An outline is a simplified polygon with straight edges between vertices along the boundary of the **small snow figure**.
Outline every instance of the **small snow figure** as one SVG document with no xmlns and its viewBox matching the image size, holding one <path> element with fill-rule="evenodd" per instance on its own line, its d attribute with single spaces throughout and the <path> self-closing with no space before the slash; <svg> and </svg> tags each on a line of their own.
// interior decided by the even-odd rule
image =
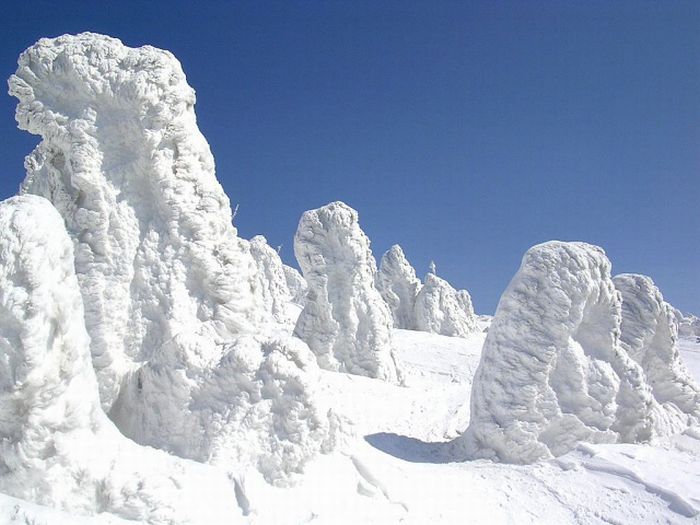
<svg viewBox="0 0 700 525">
<path fill-rule="evenodd" d="M 434 261 L 432 259 L 429 264 L 429 270 L 428 270 L 430 274 L 437 275 L 436 272 L 436 265 Z"/>
</svg>

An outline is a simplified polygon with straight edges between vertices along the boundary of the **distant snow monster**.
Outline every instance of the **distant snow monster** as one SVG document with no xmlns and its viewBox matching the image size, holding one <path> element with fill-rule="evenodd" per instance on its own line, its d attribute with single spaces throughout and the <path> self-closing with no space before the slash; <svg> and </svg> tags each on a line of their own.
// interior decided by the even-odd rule
<svg viewBox="0 0 700 525">
<path fill-rule="evenodd" d="M 0 353 L 3 357 L 0 361 L 0 492 L 40 504 L 80 514 L 112 513 L 127 519 L 156 524 L 192 523 L 199 521 L 204 504 L 212 520 L 221 523 L 243 518 L 235 500 L 234 486 L 222 473 L 210 467 L 170 456 L 164 452 L 140 446 L 123 437 L 102 411 L 84 321 L 82 300 L 74 269 L 73 243 L 67 234 L 61 217 L 46 199 L 27 195 L 0 202 Z"/>
<path fill-rule="evenodd" d="M 295 334 L 307 343 L 316 356 L 320 366 L 325 369 L 378 378 L 391 382 L 399 382 L 399 373 L 395 359 L 391 336 L 392 318 L 390 311 L 375 286 L 376 264 L 370 249 L 370 241 L 360 228 L 357 212 L 342 202 L 334 202 L 318 209 L 305 212 L 302 216 L 295 237 L 294 246 L 295 254 L 308 285 L 307 299 L 295 329 Z"/>
<path fill-rule="evenodd" d="M 152 47 L 128 48 L 115 38 L 85 33 L 41 40 L 21 54 L 16 74 L 9 79 L 10 93 L 19 99 L 16 114 L 19 127 L 43 138 L 26 160 L 27 175 L 20 191 L 47 197 L 59 211 L 75 246 L 75 267 L 85 307 L 85 317 L 102 405 L 124 433 L 135 440 L 195 459 L 230 458 L 234 450 L 247 450 L 261 467 L 284 455 L 283 472 L 264 471 L 268 479 L 296 470 L 321 447 L 328 425 L 324 412 L 317 409 L 312 391 L 303 390 L 314 382 L 301 379 L 316 366 L 303 356 L 310 353 L 295 342 L 266 339 L 261 328 L 272 322 L 279 305 L 265 296 L 265 279 L 250 252 L 249 243 L 236 236 L 229 200 L 215 176 L 214 158 L 198 127 L 194 110 L 195 94 L 173 54 Z M 193 427 L 197 432 L 182 434 Z"/>
<path fill-rule="evenodd" d="M 647 441 L 654 435 L 654 414 L 658 409 L 640 366 L 625 352 L 620 343 L 621 303 L 610 275 L 611 266 L 602 249 L 588 244 L 552 241 L 532 247 L 525 255 L 520 268 L 501 298 L 487 337 L 472 388 L 470 425 L 464 434 L 456 440 L 458 451 L 471 458 L 487 458 L 502 462 L 528 463 L 566 453 L 580 441 L 594 442 Z"/>
<path fill-rule="evenodd" d="M 459 296 L 457 291 L 446 281 L 433 273 L 428 273 L 425 277 L 423 284 L 415 300 L 414 312 L 415 326 L 417 330 L 455 337 L 464 337 L 478 330 L 476 318 L 472 310 L 468 312 L 467 307 L 471 307 L 471 299 L 467 302 L 464 296 Z"/>
<path fill-rule="evenodd" d="M 394 245 L 382 256 L 377 276 L 377 287 L 390 309 L 394 322 L 394 327 L 402 329 L 415 329 L 415 318 L 414 311 L 416 298 L 421 286 L 421 282 L 417 277 L 414 269 L 406 258 L 403 251 L 399 245 Z"/>
<path fill-rule="evenodd" d="M 264 236 L 259 235 L 252 238 L 249 242 L 250 252 L 258 267 L 259 288 L 261 289 L 266 310 L 270 311 L 275 321 L 285 324 L 292 323 L 287 306 L 292 302 L 293 296 L 288 285 L 286 272 L 279 254 L 267 242 Z"/>
<path fill-rule="evenodd" d="M 673 433 L 700 422 L 700 388 L 691 377 L 681 359 L 676 346 L 677 336 L 677 327 L 672 307 L 664 301 L 662 294 L 649 277 L 632 274 L 623 274 L 614 277 L 613 281 L 622 298 L 622 316 L 621 335 L 622 347 L 643 369 L 653 394 L 661 409 L 656 416 L 656 432 L 661 435 Z"/>
</svg>

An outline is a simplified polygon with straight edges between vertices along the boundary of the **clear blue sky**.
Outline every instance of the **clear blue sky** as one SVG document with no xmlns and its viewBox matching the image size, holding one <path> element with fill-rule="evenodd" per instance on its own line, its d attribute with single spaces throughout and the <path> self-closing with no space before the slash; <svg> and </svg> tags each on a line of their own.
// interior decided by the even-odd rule
<svg viewBox="0 0 700 525">
<path fill-rule="evenodd" d="M 340 199 L 356 208 L 378 258 L 392 243 L 400 243 L 421 275 L 434 258 L 440 275 L 471 291 L 478 312 L 492 312 L 527 247 L 549 239 L 582 240 L 605 247 L 615 271 L 651 274 L 669 301 L 686 311 L 700 312 L 700 2 L 587 1 L 515 2 L 293 2 L 155 2 L 4 2 L 0 22 L 0 74 L 6 78 L 15 70 L 17 55 L 40 37 L 90 30 L 109 34 L 132 46 L 150 44 L 171 50 L 182 62 L 190 84 L 196 89 L 198 121 L 216 156 L 218 175 L 233 203 L 241 204 L 236 223 L 243 237 L 263 233 L 292 262 L 292 238 L 301 212 Z M 15 128 L 13 98 L 0 95 L 0 197 L 12 196 L 23 176 L 22 159 L 38 140 Z"/>
</svg>

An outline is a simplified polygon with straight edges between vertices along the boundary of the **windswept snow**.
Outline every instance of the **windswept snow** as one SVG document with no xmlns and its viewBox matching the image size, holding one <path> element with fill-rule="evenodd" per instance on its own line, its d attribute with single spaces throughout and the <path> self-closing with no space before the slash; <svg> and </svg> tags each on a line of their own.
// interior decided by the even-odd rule
<svg viewBox="0 0 700 525">
<path fill-rule="evenodd" d="M 262 328 L 283 316 L 285 278 L 278 259 L 257 239 L 252 244 L 237 237 L 228 198 L 215 177 L 213 156 L 196 123 L 194 91 L 188 85 L 179 63 L 170 53 L 147 46 L 135 50 L 110 37 L 87 33 L 39 41 L 20 56 L 18 72 L 10 78 L 10 92 L 19 99 L 16 116 L 20 127 L 42 137 L 41 143 L 26 160 L 27 175 L 21 191 L 47 197 L 58 210 L 75 245 L 75 266 L 86 310 L 85 315 L 102 404 L 122 431 L 133 440 L 202 461 L 215 461 L 236 469 L 251 460 L 269 480 L 285 479 L 325 445 L 329 424 L 324 411 L 318 408 L 310 387 L 316 366 L 306 348 L 297 341 L 266 337 Z"/>
<path fill-rule="evenodd" d="M 84 324 L 82 300 L 73 267 L 73 246 L 64 228 L 62 219 L 47 200 L 33 196 L 21 196 L 0 203 L 0 350 L 4 358 L 0 361 L 0 491 L 15 497 L 81 514 L 112 513 L 125 518 L 164 524 L 198 522 L 206 511 L 213 520 L 231 519 L 240 514 L 234 502 L 234 486 L 223 475 L 211 468 L 174 458 L 162 452 L 140 447 L 120 435 L 101 410 L 96 379 L 91 364 L 88 336 Z"/>
<path fill-rule="evenodd" d="M 690 425 L 700 423 L 700 389 L 681 362 L 677 346 L 677 329 L 672 307 L 664 301 L 661 293 L 649 277 L 632 274 L 623 274 L 614 277 L 614 283 L 622 298 L 622 315 L 621 340 L 623 349 L 642 367 L 655 399 L 659 404 L 661 409 L 656 416 L 656 433 L 663 435 L 681 431 Z"/>
<path fill-rule="evenodd" d="M 562 454 L 572 449 L 581 441 L 596 443 L 649 440 L 652 435 L 653 397 L 642 370 L 621 348 L 618 337 L 621 322 L 620 301 L 610 275 L 611 266 L 602 249 L 582 243 L 566 243 L 554 241 L 532 247 L 525 255 L 519 270 L 502 296 L 483 348 L 482 358 L 474 380 L 471 401 L 471 419 L 469 427 L 457 443 L 472 458 L 481 457 L 508 462 L 527 463 Z"/>
<path fill-rule="evenodd" d="M 360 227 L 357 212 L 342 202 L 334 202 L 318 209 L 305 212 L 302 216 L 294 240 L 295 254 L 308 285 L 307 299 L 296 325 L 295 334 L 307 343 L 316 356 L 321 368 L 377 378 L 392 382 L 398 382 L 400 374 L 395 359 L 391 335 L 392 315 L 375 286 L 376 264 L 370 248 L 369 240 Z"/>
<path fill-rule="evenodd" d="M 462 296 L 446 281 L 433 273 L 428 273 L 425 277 L 424 282 L 415 300 L 415 307 L 414 312 L 416 329 L 437 334 L 458 337 L 464 337 L 477 330 L 476 318 L 472 310 L 467 310 L 471 305 L 471 300 L 467 294 L 466 298 Z"/>
<path fill-rule="evenodd" d="M 399 245 L 394 245 L 381 257 L 377 278 L 377 287 L 390 310 L 394 321 L 394 327 L 402 329 L 415 329 L 416 322 L 414 313 L 416 298 L 421 286 L 421 282 L 417 277 L 415 271 L 406 258 L 403 251 Z"/>
</svg>

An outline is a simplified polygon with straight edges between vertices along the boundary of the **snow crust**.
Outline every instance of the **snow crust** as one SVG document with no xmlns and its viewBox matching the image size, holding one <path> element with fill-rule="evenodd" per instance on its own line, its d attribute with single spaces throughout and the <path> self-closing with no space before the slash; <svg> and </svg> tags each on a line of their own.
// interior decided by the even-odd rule
<svg viewBox="0 0 700 525">
<path fill-rule="evenodd" d="M 664 300 L 660 291 L 649 277 L 635 274 L 623 274 L 614 277 L 614 283 L 622 298 L 622 315 L 621 336 L 622 348 L 642 367 L 653 394 L 661 409 L 656 418 L 657 434 L 665 435 L 684 430 L 687 426 L 700 423 L 700 388 L 694 381 L 681 361 L 677 346 L 677 328 L 673 308 Z"/>
<path fill-rule="evenodd" d="M 406 258 L 402 249 L 399 245 L 393 245 L 381 258 L 377 276 L 377 287 L 392 313 L 395 328 L 404 329 L 415 329 L 416 325 L 414 312 L 417 295 L 421 287 L 421 282 L 417 277 L 414 269 Z"/>
<path fill-rule="evenodd" d="M 307 300 L 295 327 L 295 334 L 307 343 L 316 356 L 320 366 L 325 369 L 378 378 L 392 382 L 398 382 L 400 375 L 395 359 L 391 333 L 392 315 L 375 286 L 376 264 L 370 248 L 369 240 L 360 227 L 357 212 L 342 202 L 334 202 L 318 209 L 305 212 L 301 217 L 294 241 L 294 252 L 308 285 Z"/>
<path fill-rule="evenodd" d="M 459 293 L 446 281 L 433 273 L 428 273 L 424 279 L 423 285 L 416 296 L 414 310 L 415 326 L 417 330 L 455 337 L 465 337 L 477 330 L 477 322 L 471 304 L 471 298 L 466 290 Z"/>
<path fill-rule="evenodd" d="M 626 354 L 619 342 L 621 315 L 620 299 L 610 275 L 610 264 L 602 249 L 588 244 L 552 241 L 532 247 L 525 255 L 519 270 L 502 296 L 484 345 L 481 361 L 472 386 L 470 423 L 466 432 L 456 442 L 468 457 L 493 459 L 506 462 L 527 463 L 563 454 L 574 448 L 579 441 L 602 443 L 647 441 L 653 436 L 655 403 L 641 367 Z"/>
<path fill-rule="evenodd" d="M 20 100 L 15 114 L 20 127 L 43 138 L 24 164 L 28 173 L 20 191 L 47 197 L 60 213 L 74 244 L 75 267 L 85 307 L 85 318 L 103 406 L 124 433 L 136 441 L 202 461 L 229 461 L 235 469 L 253 458 L 269 481 L 299 470 L 306 459 L 322 448 L 329 424 L 309 390 L 315 365 L 299 342 L 265 336 L 267 326 L 285 317 L 281 304 L 286 298 L 280 262 L 260 239 L 250 243 L 236 236 L 229 200 L 215 177 L 214 162 L 208 145 L 197 126 L 194 110 L 195 96 L 177 60 L 170 53 L 149 46 L 133 49 L 110 37 L 87 33 L 41 40 L 20 55 L 18 71 L 9 79 L 10 93 Z"/>
<path fill-rule="evenodd" d="M 223 475 L 210 468 L 178 459 L 159 451 L 140 447 L 122 436 L 104 414 L 100 406 L 97 382 L 91 364 L 88 335 L 84 325 L 82 300 L 73 267 L 73 245 L 65 231 L 62 219 L 47 200 L 33 196 L 21 196 L 0 203 L 0 351 L 3 357 L 0 364 L 0 491 L 18 498 L 80 514 L 111 513 L 129 519 L 145 520 L 151 523 L 188 523 L 202 518 L 193 502 L 206 500 L 212 519 L 241 515 L 235 503 L 234 487 Z"/>
</svg>

